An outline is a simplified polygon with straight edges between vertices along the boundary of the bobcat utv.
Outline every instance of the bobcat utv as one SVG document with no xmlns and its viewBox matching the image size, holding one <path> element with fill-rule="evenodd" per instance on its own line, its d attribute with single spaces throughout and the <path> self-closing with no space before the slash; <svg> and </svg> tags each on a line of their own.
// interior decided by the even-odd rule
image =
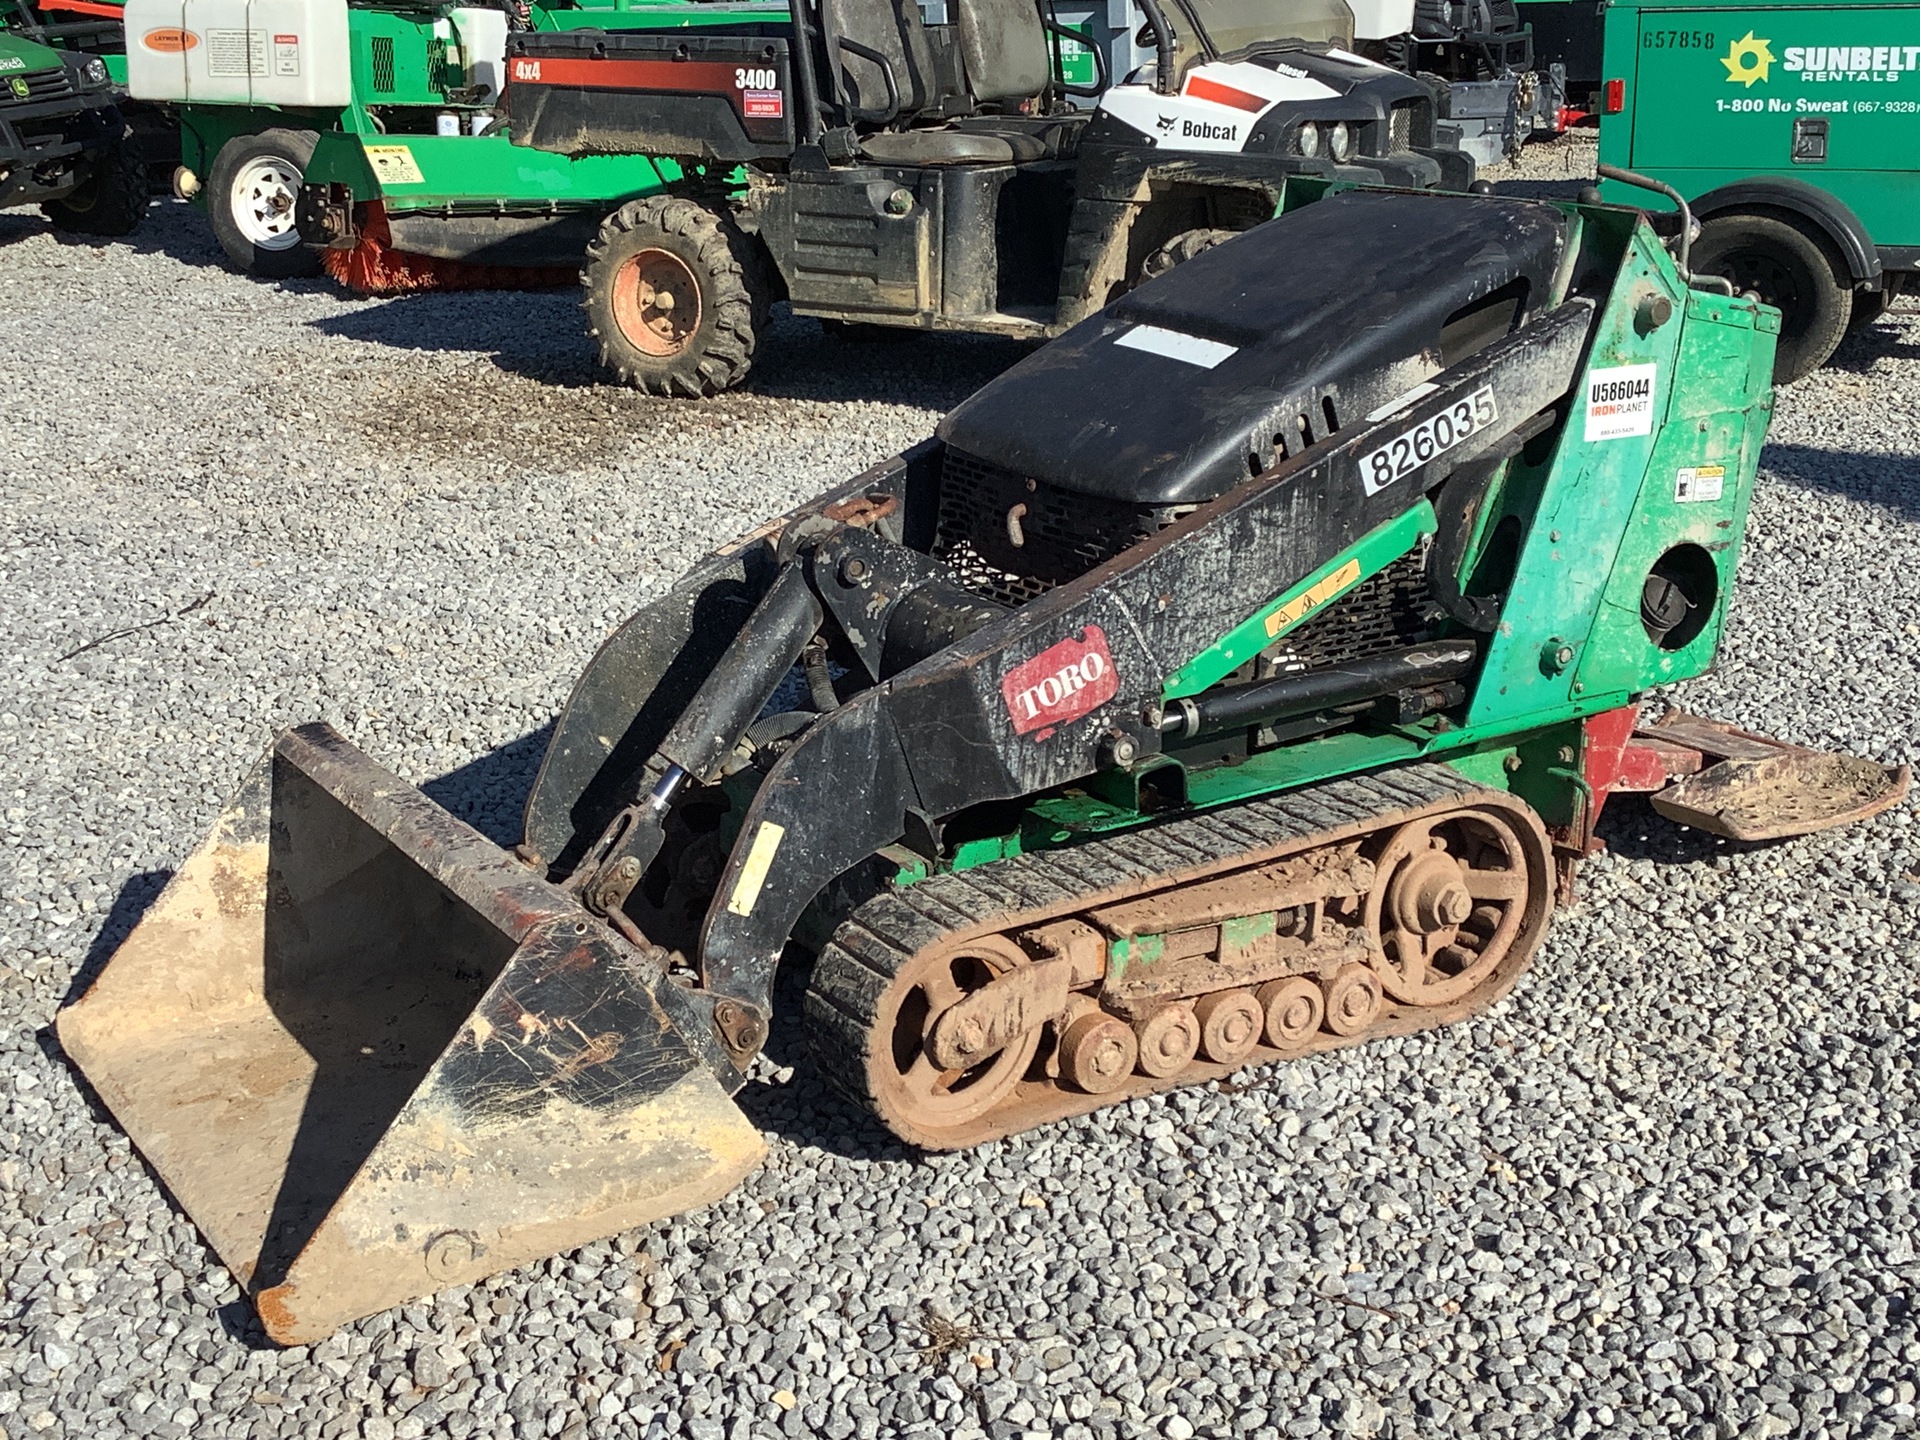
<svg viewBox="0 0 1920 1440">
<path fill-rule="evenodd" d="M 508 124 L 516 143 L 564 154 L 652 153 L 675 158 L 686 177 L 669 192 L 638 199 L 610 215 L 587 253 L 585 303 L 604 364 L 625 382 L 660 395 L 708 396 L 743 380 L 772 301 L 825 321 L 1047 339 L 1065 332 L 1129 285 L 1282 208 L 1287 178 L 1300 175 L 1413 188 L 1470 185 L 1473 161 L 1456 149 L 1434 148 L 1433 92 L 1422 82 L 1352 53 L 1353 13 L 1344 0 L 1144 0 L 1157 57 L 1147 74 L 1123 84 L 1063 85 L 1056 47 L 1080 37 L 1043 17 L 1034 0 L 948 0 L 950 24 L 924 25 L 916 0 L 799 0 L 784 33 L 697 36 L 579 32 L 518 34 L 509 40 Z M 1073 92 L 1099 96 L 1091 113 L 1069 104 Z"/>
<path fill-rule="evenodd" d="M 284 731 L 91 988 L 58 1018 L 60 1041 L 286 1343 L 308 1341 L 355 1317 L 713 1200 L 757 1164 L 763 1141 L 732 1100 L 767 1037 L 775 969 L 790 941 L 817 951 L 804 1013 L 821 1069 L 912 1144 L 956 1148 L 1245 1065 L 1368 1043 L 1477 1014 L 1520 980 L 1614 791 L 1649 791 L 1664 813 L 1742 839 L 1794 834 L 1890 807 L 1908 776 L 1675 714 L 1644 724 L 1641 692 L 1706 671 L 1718 648 L 1766 422 L 1776 314 L 1753 301 L 1693 289 L 1642 217 L 1622 208 L 1359 189 L 1332 193 L 1198 256 L 1098 313 L 953 411 L 931 439 L 710 555 L 605 641 L 557 721 L 514 852 L 498 848 L 322 724 Z"/>
</svg>

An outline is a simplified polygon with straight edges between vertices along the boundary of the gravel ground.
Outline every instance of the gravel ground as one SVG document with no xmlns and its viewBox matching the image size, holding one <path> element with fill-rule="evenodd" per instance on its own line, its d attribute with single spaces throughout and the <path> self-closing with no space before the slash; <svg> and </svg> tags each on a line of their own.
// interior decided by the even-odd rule
<svg viewBox="0 0 1920 1440">
<path fill-rule="evenodd" d="M 1137 1102 L 958 1156 L 920 1157 L 894 1147 L 811 1074 L 790 1018 L 775 1030 L 776 1070 L 744 1097 L 773 1151 L 747 1185 L 705 1211 L 365 1321 L 313 1348 L 267 1349 L 229 1277 L 63 1064 L 48 1023 L 71 986 L 109 953 L 279 723 L 320 717 L 493 833 L 507 837 L 545 725 L 600 636 L 702 549 L 911 440 L 1018 351 L 962 341 L 850 348 L 786 321 L 750 391 L 703 406 L 661 404 L 595 384 L 569 295 L 345 299 L 323 284 L 260 285 L 223 270 L 197 216 L 168 203 L 135 245 L 67 245 L 29 215 L 0 214 L 0 467 L 5 866 L 0 932 L 0 1431 L 19 1436 L 761 1436 L 1501 1435 L 1886 1436 L 1913 1431 L 1920 1338 L 1915 1316 L 1917 858 L 1910 810 L 1840 834 L 1750 849 L 1699 839 L 1619 803 L 1583 891 L 1514 998 L 1469 1026 L 1247 1075 L 1239 1085 Z M 1920 746 L 1920 328 L 1902 313 L 1849 344 L 1837 365 L 1781 398 L 1722 669 L 1683 690 L 1688 705 L 1801 740 L 1912 760 Z M 1593 151 L 1577 141 L 1528 156 L 1534 182 L 1575 183 Z"/>
</svg>

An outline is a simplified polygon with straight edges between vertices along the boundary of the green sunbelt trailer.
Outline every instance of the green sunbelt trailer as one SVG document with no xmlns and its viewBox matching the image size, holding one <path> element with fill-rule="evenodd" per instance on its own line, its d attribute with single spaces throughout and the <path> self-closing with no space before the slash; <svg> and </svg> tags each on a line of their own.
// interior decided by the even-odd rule
<svg viewBox="0 0 1920 1440">
<path fill-rule="evenodd" d="M 1600 159 L 1667 184 L 1687 201 L 1700 226 L 1690 263 L 1781 309 L 1783 318 L 1776 377 L 1785 384 L 1824 364 L 1846 333 L 1877 318 L 1920 266 L 1920 6 L 1893 4 L 1752 5 L 1716 6 L 1649 0 L 1613 0 L 1606 12 Z M 1629 200 L 1634 192 L 1616 181 L 1601 188 L 1610 199 Z"/>
</svg>

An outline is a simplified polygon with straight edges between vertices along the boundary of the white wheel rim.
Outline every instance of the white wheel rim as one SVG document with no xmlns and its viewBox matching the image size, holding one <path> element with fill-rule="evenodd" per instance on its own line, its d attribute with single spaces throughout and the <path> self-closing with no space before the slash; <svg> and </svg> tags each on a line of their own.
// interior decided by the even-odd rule
<svg viewBox="0 0 1920 1440">
<path fill-rule="evenodd" d="M 295 224 L 295 206 L 302 177 L 299 168 L 282 156 L 263 156 L 243 164 L 233 183 L 230 196 L 230 214 L 244 238 L 260 249 L 280 252 L 297 246 L 301 239 Z"/>
</svg>

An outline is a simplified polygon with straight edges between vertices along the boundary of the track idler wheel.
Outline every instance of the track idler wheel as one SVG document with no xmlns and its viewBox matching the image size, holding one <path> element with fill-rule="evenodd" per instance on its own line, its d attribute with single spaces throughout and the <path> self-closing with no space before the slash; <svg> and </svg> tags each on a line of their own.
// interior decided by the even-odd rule
<svg viewBox="0 0 1920 1440">
<path fill-rule="evenodd" d="M 880 1021 L 868 1063 L 869 1080 L 883 1118 L 909 1126 L 914 1132 L 934 1134 L 971 1124 L 1006 1099 L 1029 1069 L 1043 1034 L 1036 1027 L 965 1068 L 943 1069 L 930 1056 L 933 1025 L 952 1006 L 1028 961 L 1024 951 L 1003 936 L 985 936 L 921 952 L 896 976 L 881 999 Z"/>
<path fill-rule="evenodd" d="M 1522 930 L 1528 909 L 1530 880 L 1526 852 L 1513 825 L 1488 809 L 1415 819 L 1395 832 L 1376 860 L 1377 880 L 1366 902 L 1366 924 L 1378 947 L 1377 975 L 1387 994 L 1399 1003 L 1427 1007 L 1452 1004 L 1476 989 L 1498 968 Z"/>
</svg>

